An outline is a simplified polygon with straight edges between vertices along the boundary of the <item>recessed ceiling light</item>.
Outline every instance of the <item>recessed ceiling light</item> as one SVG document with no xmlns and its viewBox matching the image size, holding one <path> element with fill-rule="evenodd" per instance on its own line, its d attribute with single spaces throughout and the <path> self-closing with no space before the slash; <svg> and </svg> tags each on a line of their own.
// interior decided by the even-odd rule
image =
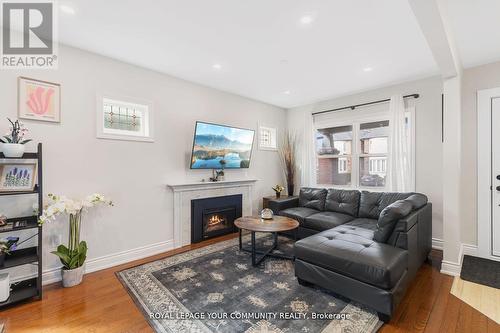
<svg viewBox="0 0 500 333">
<path fill-rule="evenodd" d="M 366 67 L 362 69 L 364 70 L 362 71 L 369 72 L 373 70 L 373 68 L 371 67 Z"/>
<path fill-rule="evenodd" d="M 300 18 L 300 23 L 304 25 L 307 25 L 312 23 L 314 19 L 311 15 L 305 15 Z"/>
<path fill-rule="evenodd" d="M 71 7 L 66 5 L 61 5 L 60 7 L 61 11 L 68 14 L 73 14 L 71 15 L 75 14 L 75 10 Z"/>
<path fill-rule="evenodd" d="M 287 90 L 283 92 L 283 94 L 288 95 L 289 95 L 292 93 L 288 90 Z"/>
<path fill-rule="evenodd" d="M 216 70 L 220 70 L 222 67 L 220 64 L 216 63 L 217 64 L 213 64 L 212 67 L 212 68 Z"/>
</svg>

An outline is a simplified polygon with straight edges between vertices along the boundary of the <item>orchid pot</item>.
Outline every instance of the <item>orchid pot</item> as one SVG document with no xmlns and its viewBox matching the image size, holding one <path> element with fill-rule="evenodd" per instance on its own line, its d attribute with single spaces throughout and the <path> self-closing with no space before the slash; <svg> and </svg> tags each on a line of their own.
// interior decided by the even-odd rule
<svg viewBox="0 0 500 333">
<path fill-rule="evenodd" d="M 15 122 L 8 118 L 7 119 L 11 124 L 8 134 L 0 138 L 0 142 L 3 143 L 2 147 L 3 153 L 6 157 L 17 158 L 23 156 L 25 149 L 24 145 L 33 140 L 29 139 L 25 139 L 25 135 L 27 134 L 28 130 L 24 126 L 24 125 L 17 120 Z"/>
<path fill-rule="evenodd" d="M 85 265 L 83 265 L 73 269 L 62 269 L 62 279 L 63 287 L 68 288 L 68 287 L 72 287 L 78 285 L 82 282 L 85 269 Z"/>
<path fill-rule="evenodd" d="M 81 201 L 77 201 L 69 199 L 63 196 L 57 196 L 49 193 L 48 197 L 52 202 L 44 208 L 43 212 L 39 219 L 39 225 L 54 219 L 60 214 L 65 214 L 69 216 L 69 235 L 68 246 L 62 244 L 57 247 L 56 251 L 50 252 L 59 257 L 60 261 L 63 265 L 61 274 L 62 276 L 62 282 L 64 287 L 72 287 L 81 283 L 84 275 L 84 265 L 87 254 L 87 243 L 80 240 L 80 234 L 82 218 L 83 213 L 90 208 L 102 203 L 112 206 L 112 202 L 105 199 L 101 194 L 93 194 Z"/>
<path fill-rule="evenodd" d="M 25 151 L 25 146 L 24 144 L 16 143 L 3 143 L 3 153 L 5 157 L 15 158 L 22 157 Z"/>
</svg>

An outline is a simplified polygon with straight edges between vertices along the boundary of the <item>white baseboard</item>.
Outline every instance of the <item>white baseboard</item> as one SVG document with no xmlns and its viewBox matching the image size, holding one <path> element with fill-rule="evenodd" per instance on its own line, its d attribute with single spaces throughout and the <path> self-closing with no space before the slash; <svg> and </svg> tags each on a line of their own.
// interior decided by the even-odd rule
<svg viewBox="0 0 500 333">
<path fill-rule="evenodd" d="M 174 249 L 174 239 L 163 242 L 161 242 L 145 246 L 108 255 L 87 260 L 85 266 L 85 273 L 90 273 L 122 264 L 136 260 L 141 259 Z M 60 281 L 61 279 L 61 268 L 53 268 L 44 271 L 42 275 L 43 286 L 44 285 Z"/>
<path fill-rule="evenodd" d="M 454 262 L 443 260 L 441 266 L 441 273 L 453 276 L 459 276 L 461 272 L 462 262 L 464 254 L 465 255 L 477 256 L 478 254 L 477 246 L 475 245 L 462 243 L 460 247 L 459 258 L 459 262 Z"/>
<path fill-rule="evenodd" d="M 443 260 L 441 264 L 441 270 L 440 272 L 447 275 L 455 276 L 459 276 L 461 271 L 461 263 L 450 262 L 448 261 Z"/>
<path fill-rule="evenodd" d="M 443 240 L 438 238 L 432 238 L 432 248 L 438 250 L 443 250 Z"/>
</svg>

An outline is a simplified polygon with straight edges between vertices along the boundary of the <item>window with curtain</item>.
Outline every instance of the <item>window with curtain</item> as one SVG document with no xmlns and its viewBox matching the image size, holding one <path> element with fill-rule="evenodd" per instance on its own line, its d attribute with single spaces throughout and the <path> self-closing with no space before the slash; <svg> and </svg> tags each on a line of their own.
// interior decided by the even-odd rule
<svg viewBox="0 0 500 333">
<path fill-rule="evenodd" d="M 390 127 L 388 112 L 367 113 L 365 118 L 358 111 L 350 120 L 347 112 L 337 117 L 332 116 L 315 123 L 316 179 L 316 185 L 326 187 L 357 188 L 373 190 L 388 190 L 388 176 L 390 165 L 389 157 Z M 409 109 L 406 113 L 406 128 L 409 148 L 413 149 L 412 144 L 413 109 Z"/>
</svg>

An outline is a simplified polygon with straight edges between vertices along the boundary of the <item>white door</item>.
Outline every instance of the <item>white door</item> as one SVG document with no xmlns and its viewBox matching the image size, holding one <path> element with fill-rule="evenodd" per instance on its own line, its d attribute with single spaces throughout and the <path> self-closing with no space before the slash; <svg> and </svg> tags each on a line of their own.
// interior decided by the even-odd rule
<svg viewBox="0 0 500 333">
<path fill-rule="evenodd" d="M 492 194 L 491 200 L 492 208 L 491 235 L 492 255 L 496 256 L 500 256 L 500 98 L 491 98 L 491 132 L 492 164 L 491 168 L 492 172 L 491 178 Z"/>
</svg>

